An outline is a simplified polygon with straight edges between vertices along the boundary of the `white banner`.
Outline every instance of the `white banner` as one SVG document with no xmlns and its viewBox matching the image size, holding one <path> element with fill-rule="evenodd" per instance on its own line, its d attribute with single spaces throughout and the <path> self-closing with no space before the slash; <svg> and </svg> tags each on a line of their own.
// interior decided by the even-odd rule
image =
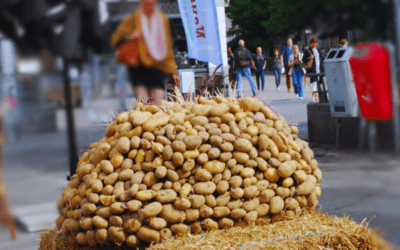
<svg viewBox="0 0 400 250">
<path fill-rule="evenodd" d="M 217 13 L 216 2 L 215 0 L 178 0 L 181 17 L 185 31 L 187 42 L 189 58 L 197 59 L 198 61 L 209 62 L 217 65 L 222 64 L 220 37 Z"/>
</svg>

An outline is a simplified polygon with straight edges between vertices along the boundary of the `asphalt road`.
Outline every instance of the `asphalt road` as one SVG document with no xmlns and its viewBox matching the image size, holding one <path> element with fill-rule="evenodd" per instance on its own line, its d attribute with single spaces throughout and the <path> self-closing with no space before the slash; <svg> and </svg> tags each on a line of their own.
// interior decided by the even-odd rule
<svg viewBox="0 0 400 250">
<path fill-rule="evenodd" d="M 372 228 L 379 228 L 387 233 L 387 239 L 391 242 L 400 246 L 400 223 L 400 181 L 400 158 L 389 154 L 381 153 L 372 155 L 358 152 L 338 151 L 328 148 L 313 148 L 323 173 L 322 194 L 319 201 L 322 206 L 321 210 L 333 215 L 343 216 L 345 212 L 355 220 L 360 222 L 365 218 L 371 219 L 376 216 L 369 224 Z M 59 189 L 67 184 L 66 177 L 68 173 L 68 152 L 66 135 L 65 131 L 52 134 L 35 135 L 23 138 L 19 141 L 14 143 L 6 143 L 3 148 L 3 170 L 12 206 L 16 208 L 28 205 L 51 202 L 55 203 L 61 193 Z M 296 99 L 293 92 L 287 93 L 283 78 L 280 92 L 275 90 L 274 76 L 267 75 L 265 91 L 260 93 L 259 97 L 269 103 L 277 113 L 284 116 L 288 123 L 299 123 L 299 136 L 304 139 L 308 139 L 307 122 L 307 103 L 311 102 L 311 88 L 305 89 L 305 98 L 301 100 Z M 15 241 L 10 240 L 7 230 L 0 228 L 0 250 L 29 250 L 38 248 L 38 234 L 29 234 L 19 229 L 19 238 Z M 87 149 L 92 142 L 100 140 L 105 127 L 94 124 L 92 126 L 79 130 L 77 136 L 79 149 Z M 251 95 L 249 84 L 244 80 L 244 95 Z"/>
</svg>

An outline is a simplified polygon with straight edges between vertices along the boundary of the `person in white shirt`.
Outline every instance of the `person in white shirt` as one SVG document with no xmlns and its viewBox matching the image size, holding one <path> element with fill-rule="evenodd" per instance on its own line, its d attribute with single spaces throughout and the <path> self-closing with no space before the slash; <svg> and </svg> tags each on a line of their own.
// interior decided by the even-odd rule
<svg viewBox="0 0 400 250">
<path fill-rule="evenodd" d="M 305 50 L 304 53 L 303 60 L 304 64 L 307 64 L 309 60 L 313 60 L 311 69 L 307 69 L 307 73 L 318 73 L 323 72 L 323 62 L 324 58 L 322 53 L 320 49 L 318 47 L 317 49 L 318 42 L 317 38 L 313 37 L 310 41 L 310 48 Z M 312 86 L 313 93 L 312 94 L 312 101 L 314 102 L 318 101 L 318 90 L 317 85 L 318 77 L 310 77 L 310 81 Z"/>
<path fill-rule="evenodd" d="M 347 38 L 346 40 L 345 38 L 340 41 L 341 48 L 347 48 L 348 44 Z"/>
</svg>

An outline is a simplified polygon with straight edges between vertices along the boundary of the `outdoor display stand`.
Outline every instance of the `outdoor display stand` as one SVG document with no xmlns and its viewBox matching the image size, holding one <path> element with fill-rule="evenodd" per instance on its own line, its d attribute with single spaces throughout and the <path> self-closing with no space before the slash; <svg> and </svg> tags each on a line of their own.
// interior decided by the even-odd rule
<svg viewBox="0 0 400 250">
<path fill-rule="evenodd" d="M 325 74 L 326 76 L 329 93 L 329 100 L 332 117 L 359 117 L 357 96 L 350 67 L 349 60 L 353 51 L 352 46 L 345 49 L 331 49 L 324 61 Z"/>
</svg>

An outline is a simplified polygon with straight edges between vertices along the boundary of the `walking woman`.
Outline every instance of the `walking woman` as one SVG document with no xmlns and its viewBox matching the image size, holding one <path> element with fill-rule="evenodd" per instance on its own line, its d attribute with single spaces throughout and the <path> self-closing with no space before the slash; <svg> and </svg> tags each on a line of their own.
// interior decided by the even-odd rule
<svg viewBox="0 0 400 250">
<path fill-rule="evenodd" d="M 123 62 L 129 65 L 129 74 L 131 82 L 134 86 L 136 96 L 141 98 L 144 102 L 148 102 L 150 90 L 150 96 L 155 103 L 160 105 L 165 95 L 165 76 L 171 76 L 177 86 L 180 81 L 178 76 L 170 30 L 170 26 L 168 18 L 163 12 L 156 7 L 158 0 L 140 0 L 139 8 L 135 10 L 133 14 L 127 16 L 121 23 L 111 37 L 110 42 L 111 47 L 119 47 L 128 42 L 134 42 L 138 45 L 132 50 L 137 53 L 137 57 L 129 59 L 129 63 Z"/>
<path fill-rule="evenodd" d="M 275 77 L 276 86 L 276 90 L 278 90 L 280 89 L 281 77 L 281 70 L 282 64 L 280 56 L 279 58 L 279 54 L 280 54 L 278 50 L 275 50 L 274 53 L 274 55 L 272 63 L 272 67 Z"/>
<path fill-rule="evenodd" d="M 324 58 L 322 53 L 320 49 L 318 48 L 317 47 L 318 42 L 317 38 L 313 37 L 312 39 L 311 37 L 310 44 L 311 44 L 310 49 L 305 50 L 304 53 L 304 63 L 306 63 L 310 60 L 313 60 L 311 69 L 307 69 L 308 74 L 309 73 L 319 73 L 324 71 L 323 68 L 323 62 Z M 317 103 L 318 99 L 318 90 L 317 85 L 318 77 L 310 77 L 310 80 L 312 88 L 313 93 L 312 94 L 312 101 Z"/>
<path fill-rule="evenodd" d="M 289 58 L 289 67 L 290 65 L 289 75 L 292 75 L 294 90 L 296 97 L 302 100 L 303 98 L 303 80 L 305 73 L 306 73 L 304 68 L 302 68 L 303 63 L 302 58 L 302 54 L 301 56 L 299 52 L 299 48 L 296 44 L 293 47 L 293 52 L 294 52 Z"/>
</svg>

